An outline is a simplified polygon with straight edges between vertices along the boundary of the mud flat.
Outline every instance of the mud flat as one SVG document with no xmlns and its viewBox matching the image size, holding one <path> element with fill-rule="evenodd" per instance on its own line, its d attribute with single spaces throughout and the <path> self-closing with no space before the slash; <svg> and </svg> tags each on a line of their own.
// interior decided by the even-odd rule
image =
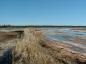
<svg viewBox="0 0 86 64">
<path fill-rule="evenodd" d="M 51 41 L 48 43 L 46 44 L 48 45 L 54 49 L 59 49 L 59 52 L 63 54 L 63 55 L 67 55 L 73 58 L 77 58 L 76 57 L 81 61 L 86 61 L 85 58 L 86 58 L 86 54 L 82 54 L 82 51 L 84 51 L 79 49 L 81 48 L 75 47 L 72 45 L 69 46 L 69 45 L 59 41 Z M 81 53 L 76 51 L 78 50 L 77 49 L 81 51 Z M 75 50 L 75 48 L 76 48 L 76 49 Z"/>
<path fill-rule="evenodd" d="M 86 32 L 86 28 L 71 28 L 71 30 L 82 32 Z"/>
<path fill-rule="evenodd" d="M 86 49 L 82 46 L 84 45 L 78 44 L 75 42 L 74 42 L 71 40 L 70 39 L 73 38 L 73 36 L 72 38 L 70 34 L 70 38 L 69 37 L 68 33 L 67 33 L 66 37 L 65 34 L 61 33 L 59 35 L 57 34 L 57 37 L 55 36 L 56 34 L 52 34 L 55 38 L 54 38 L 50 38 L 53 36 L 49 35 L 52 33 L 48 34 L 47 30 L 45 31 L 46 30 L 37 29 L 33 28 L 35 29 L 30 28 L 32 29 L 24 29 L 24 33 L 20 33 L 20 31 L 15 31 L 11 32 L 7 33 L 9 32 L 1 33 L 4 34 L 0 37 L 4 36 L 5 37 L 1 39 L 0 42 L 0 52 L 1 50 L 0 54 L 1 52 L 0 61 L 1 63 L 0 64 L 86 64 L 86 55 L 79 52 L 84 52 L 82 51 Z M 17 36 L 19 34 L 23 34 L 23 38 L 19 38 L 19 40 Z M 64 38 L 64 41 L 60 39 L 58 41 L 58 37 L 60 37 L 65 38 L 67 39 L 65 40 Z M 69 31 L 63 30 L 66 31 L 64 32 L 71 32 Z M 61 30 L 62 32 L 64 31 L 62 30 Z M 56 39 L 57 40 L 53 40 L 55 39 L 56 38 Z M 6 59 L 9 58 L 9 60 Z M 15 33 L 18 32 L 17 34 Z M 66 41 L 67 40 L 68 40 L 70 41 Z M 50 37 L 47 37 L 48 36 Z"/>
<path fill-rule="evenodd" d="M 59 41 L 56 43 L 61 42 L 60 45 L 62 43 L 68 46 L 67 48 L 68 48 L 72 51 L 85 55 L 86 55 L 86 33 L 81 32 L 77 32 L 73 30 L 66 28 L 65 29 L 61 28 L 63 29 L 51 29 L 47 31 L 49 32 L 46 32 L 46 35 L 49 40 L 54 41 Z M 59 33 L 60 32 L 62 33 Z"/>
</svg>

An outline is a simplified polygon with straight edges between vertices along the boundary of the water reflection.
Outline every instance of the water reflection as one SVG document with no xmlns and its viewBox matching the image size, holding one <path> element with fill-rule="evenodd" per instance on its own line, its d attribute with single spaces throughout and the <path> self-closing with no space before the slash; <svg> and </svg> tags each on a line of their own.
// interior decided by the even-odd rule
<svg viewBox="0 0 86 64">
<path fill-rule="evenodd" d="M 82 53 L 86 53 L 86 32 L 82 32 L 75 30 L 77 31 L 73 30 L 66 28 L 68 29 L 63 28 L 65 29 L 61 28 L 63 29 L 48 29 L 48 32 L 47 30 L 46 35 L 49 40 L 53 40 L 60 41 L 70 46 L 70 50 L 71 49 L 78 52 Z M 80 36 L 85 38 L 83 39 L 84 38 L 79 38 L 81 37 Z"/>
<path fill-rule="evenodd" d="M 54 39 L 57 40 L 55 39 L 60 40 L 63 41 L 61 40 L 66 40 L 70 41 L 74 39 L 75 37 L 80 36 L 86 36 L 86 32 L 82 32 L 76 31 L 69 29 L 49 29 L 48 32 L 55 33 L 57 34 L 49 34 L 47 33 L 48 38 L 50 39 Z M 58 33 L 62 33 L 63 34 L 58 34 Z"/>
</svg>

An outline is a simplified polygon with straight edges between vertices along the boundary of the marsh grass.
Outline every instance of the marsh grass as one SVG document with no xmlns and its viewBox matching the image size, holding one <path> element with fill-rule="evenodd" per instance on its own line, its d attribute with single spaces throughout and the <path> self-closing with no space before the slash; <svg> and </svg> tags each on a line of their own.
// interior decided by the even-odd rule
<svg viewBox="0 0 86 64">
<path fill-rule="evenodd" d="M 23 39 L 20 39 L 17 43 L 15 49 L 14 47 L 12 54 L 13 52 L 13 64 L 78 64 L 76 60 L 75 60 L 69 56 L 67 55 L 61 54 L 61 49 L 54 49 L 51 47 L 47 45 L 46 46 L 47 41 L 43 35 L 42 36 L 42 32 L 38 31 L 37 31 L 34 29 L 25 29 L 24 31 L 24 35 Z"/>
</svg>

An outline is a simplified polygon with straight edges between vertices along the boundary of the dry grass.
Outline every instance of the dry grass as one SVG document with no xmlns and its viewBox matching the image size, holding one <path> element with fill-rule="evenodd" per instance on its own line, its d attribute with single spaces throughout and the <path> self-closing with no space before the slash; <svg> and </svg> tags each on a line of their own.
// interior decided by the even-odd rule
<svg viewBox="0 0 86 64">
<path fill-rule="evenodd" d="M 19 39 L 21 40 L 17 42 L 16 46 L 13 51 L 13 64 L 79 64 L 76 62 L 78 61 L 74 59 L 67 55 L 68 54 L 64 55 L 63 53 L 60 53 L 65 50 L 59 49 L 54 49 L 51 47 L 47 45 L 46 46 L 47 41 L 44 37 L 41 32 L 34 29 L 25 29 L 24 31 L 24 35 L 23 39 Z"/>
</svg>

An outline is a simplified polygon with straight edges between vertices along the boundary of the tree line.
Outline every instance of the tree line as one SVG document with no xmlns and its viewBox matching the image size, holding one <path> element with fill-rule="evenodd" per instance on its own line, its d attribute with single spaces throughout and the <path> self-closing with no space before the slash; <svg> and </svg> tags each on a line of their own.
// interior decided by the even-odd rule
<svg viewBox="0 0 86 64">
<path fill-rule="evenodd" d="M 5 25 L 0 25 L 0 28 L 20 28 L 33 27 L 38 27 L 36 28 L 45 27 L 85 27 L 86 29 L 86 26 L 72 26 L 68 25 L 70 26 L 66 25 L 68 26 L 62 25 L 64 26 L 52 25 L 9 25 L 3 24 Z"/>
</svg>

